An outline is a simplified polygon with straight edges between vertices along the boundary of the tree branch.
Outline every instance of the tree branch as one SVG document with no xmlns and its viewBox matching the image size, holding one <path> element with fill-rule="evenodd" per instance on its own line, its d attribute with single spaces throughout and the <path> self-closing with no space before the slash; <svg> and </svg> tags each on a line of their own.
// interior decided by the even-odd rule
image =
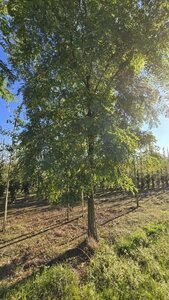
<svg viewBox="0 0 169 300">
<path fill-rule="evenodd" d="M 115 73 L 116 74 L 113 74 L 109 81 L 109 84 L 108 84 L 106 89 L 104 93 L 103 92 L 103 96 L 107 93 L 110 88 L 111 85 L 114 79 L 119 75 L 122 70 L 124 70 L 127 65 L 129 65 L 129 64 L 131 61 L 133 57 L 134 52 L 134 48 L 133 47 L 130 51 L 128 58 L 123 62 L 120 65 L 118 69 Z"/>
</svg>

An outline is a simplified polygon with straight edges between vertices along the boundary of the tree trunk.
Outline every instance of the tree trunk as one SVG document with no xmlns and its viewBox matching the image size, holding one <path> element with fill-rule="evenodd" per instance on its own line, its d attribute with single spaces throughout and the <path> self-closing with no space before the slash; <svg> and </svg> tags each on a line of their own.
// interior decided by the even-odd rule
<svg viewBox="0 0 169 300">
<path fill-rule="evenodd" d="M 89 125 L 88 132 L 88 155 L 89 171 L 90 175 L 89 176 L 89 181 L 88 200 L 88 238 L 91 238 L 98 242 L 97 228 L 96 223 L 95 211 L 94 196 L 93 188 L 94 186 L 94 179 L 93 181 L 94 175 L 94 150 L 95 152 L 94 145 L 95 137 L 93 128 L 94 124 L 94 113 L 92 110 L 91 106 L 92 102 L 92 98 L 89 98 L 88 101 L 88 114 L 87 114 L 90 126 Z M 90 95 L 90 76 L 87 76 L 87 80 L 86 81 L 87 89 Z"/>
<path fill-rule="evenodd" d="M 9 192 L 9 176 L 8 174 L 7 182 L 6 193 L 5 202 L 4 217 L 3 228 L 3 232 L 4 234 L 6 230 L 7 216 L 8 206 Z"/>
<path fill-rule="evenodd" d="M 82 189 L 81 194 L 81 198 L 82 212 L 82 217 L 84 217 L 84 193 Z"/>
<path fill-rule="evenodd" d="M 70 198 L 69 195 L 70 197 L 69 192 L 70 192 L 69 188 L 69 184 L 68 183 L 67 190 L 67 218 L 68 222 L 70 219 Z"/>
<path fill-rule="evenodd" d="M 9 189 L 10 175 L 11 171 L 12 159 L 12 153 L 11 151 L 10 158 L 8 168 L 7 177 L 6 192 L 5 202 L 4 215 L 3 229 L 3 233 L 5 233 L 6 229 L 7 218 L 8 208 L 9 193 Z M 13 142 L 12 145 L 13 147 Z"/>
<path fill-rule="evenodd" d="M 94 162 L 93 158 L 94 154 L 94 140 L 93 136 L 89 133 L 88 142 L 88 158 L 90 169 L 90 178 L 89 182 L 90 188 L 88 194 L 88 237 L 92 238 L 96 241 L 98 241 L 97 228 L 96 223 L 95 210 L 94 199 L 93 184 L 93 180 Z M 90 113 L 89 116 L 91 117 Z"/>
<path fill-rule="evenodd" d="M 89 195 L 88 196 L 88 236 L 89 238 L 93 238 L 94 240 L 98 241 L 97 229 L 95 215 L 95 211 L 94 198 L 93 189 L 91 189 L 91 191 Z"/>
<path fill-rule="evenodd" d="M 9 192 L 10 172 L 11 174 L 12 161 L 14 153 L 13 153 L 15 142 L 14 140 L 16 128 L 17 128 L 17 119 L 19 116 L 22 106 L 22 104 L 18 109 L 15 117 L 13 130 L 12 135 L 12 145 L 9 162 L 7 176 L 6 193 L 5 203 L 4 214 L 3 231 L 4 233 L 6 230 L 7 217 L 8 209 Z"/>
<path fill-rule="evenodd" d="M 67 203 L 67 221 L 71 220 L 70 219 L 70 205 L 71 204 Z"/>
<path fill-rule="evenodd" d="M 139 204 L 139 196 L 140 195 L 136 194 L 136 204 L 138 209 L 140 205 Z"/>
</svg>

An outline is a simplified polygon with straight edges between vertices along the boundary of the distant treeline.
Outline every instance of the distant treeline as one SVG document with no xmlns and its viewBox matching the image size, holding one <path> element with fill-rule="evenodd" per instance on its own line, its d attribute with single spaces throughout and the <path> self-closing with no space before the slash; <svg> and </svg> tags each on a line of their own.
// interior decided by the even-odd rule
<svg viewBox="0 0 169 300">
<path fill-rule="evenodd" d="M 135 184 L 139 191 L 158 189 L 164 189 L 169 187 L 169 157 L 168 148 L 166 152 L 164 148 L 163 149 L 162 154 L 158 153 L 155 153 L 156 157 L 156 159 L 152 160 L 153 156 L 150 152 L 148 155 L 148 159 L 147 160 L 145 155 L 145 157 L 140 155 L 134 159 L 134 165 L 133 180 Z"/>
</svg>

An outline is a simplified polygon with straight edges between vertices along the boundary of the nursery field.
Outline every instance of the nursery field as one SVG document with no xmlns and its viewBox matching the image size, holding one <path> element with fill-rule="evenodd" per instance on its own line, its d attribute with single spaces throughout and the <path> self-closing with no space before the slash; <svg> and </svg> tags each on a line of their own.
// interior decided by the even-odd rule
<svg viewBox="0 0 169 300">
<path fill-rule="evenodd" d="M 0 299 L 9 300 L 169 300 L 169 144 L 168 140 L 169 94 L 169 46 L 168 40 L 169 32 L 169 7 L 167 1 L 129 0 L 102 1 L 94 0 L 87 1 L 31 0 L 0 0 Z"/>
<path fill-rule="evenodd" d="M 33 196 L 26 200 L 19 199 L 9 207 L 8 224 L 6 234 L 0 233 L 0 269 L 1 293 L 8 287 L 12 287 L 25 278 L 43 269 L 44 266 L 52 266 L 56 264 L 66 262 L 75 270 L 79 278 L 85 276 L 86 268 L 93 253 L 84 248 L 83 242 L 87 236 L 87 225 L 86 206 L 83 217 L 81 206 L 77 206 L 72 209 L 70 213 L 70 219 L 67 220 L 66 208 L 59 206 L 51 206 L 44 200 L 38 200 Z M 109 243 L 114 244 L 117 240 L 132 234 L 149 224 L 165 224 L 169 219 L 169 190 L 145 193 L 140 196 L 140 207 L 137 207 L 135 198 L 120 194 L 115 194 L 108 191 L 103 194 L 97 194 L 95 198 L 97 221 L 100 237 Z M 3 218 L 3 214 L 1 211 L 0 219 L 2 223 Z M 94 241 L 91 249 L 96 249 Z M 107 299 L 119 299 L 117 298 L 104 298 Z M 17 300 L 23 298 L 13 298 Z M 40 299 L 35 297 L 34 299 Z"/>
</svg>

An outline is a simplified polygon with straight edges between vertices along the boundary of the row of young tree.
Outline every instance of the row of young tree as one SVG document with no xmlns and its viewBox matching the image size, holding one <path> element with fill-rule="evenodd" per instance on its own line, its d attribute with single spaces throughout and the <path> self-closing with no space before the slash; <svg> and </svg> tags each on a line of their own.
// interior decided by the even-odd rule
<svg viewBox="0 0 169 300">
<path fill-rule="evenodd" d="M 167 1 L 127 0 L 80 0 L 48 0 L 44 1 L 34 0 L 9 0 L 2 3 L 0 23 L 1 21 L 2 45 L 7 54 L 17 80 L 21 80 L 22 84 L 21 90 L 26 114 L 25 123 L 19 136 L 18 153 L 19 159 L 18 164 L 26 176 L 37 182 L 51 200 L 68 197 L 74 199 L 78 198 L 79 193 L 84 192 L 88 202 L 88 236 L 98 240 L 95 214 L 94 197 L 94 188 L 102 184 L 109 188 L 117 187 L 135 193 L 136 188 L 129 171 L 133 166 L 133 160 L 137 151 L 139 151 L 149 136 L 142 131 L 142 126 L 145 122 L 151 125 L 157 122 L 159 113 L 168 109 L 166 96 L 168 68 L 168 19 L 169 13 Z M 4 65 L 0 65 L 1 69 L 5 73 Z"/>
<path fill-rule="evenodd" d="M 82 214 L 84 217 L 84 208 L 86 197 L 86 193 L 82 187 L 77 186 L 75 187 L 61 188 L 61 186 L 56 185 L 52 194 L 50 188 L 48 185 L 48 177 L 44 177 L 39 164 L 38 171 L 40 172 L 35 175 L 30 176 L 29 168 L 26 164 L 26 170 L 21 158 L 20 155 L 20 148 L 18 149 L 17 145 L 13 145 L 13 150 L 10 144 L 6 145 L 3 141 L 0 144 L 0 199 L 3 200 L 6 193 L 7 188 L 9 193 L 10 194 L 9 201 L 13 204 L 17 198 L 17 195 L 22 196 L 27 200 L 29 199 L 29 193 L 34 194 L 40 199 L 44 199 L 44 198 L 54 204 L 59 204 L 67 207 L 67 218 L 69 221 L 70 215 L 70 208 L 80 204 L 82 205 Z M 137 197 L 140 192 L 158 189 L 164 189 L 169 187 L 169 152 L 164 149 L 161 150 L 153 145 L 153 140 L 149 139 L 150 144 L 143 145 L 141 150 L 134 155 L 131 162 L 129 158 L 128 165 L 127 175 L 132 181 L 133 186 L 131 190 L 131 181 L 129 190 L 127 187 L 119 185 L 113 181 L 111 185 L 111 191 L 120 193 L 126 191 L 132 192 L 133 196 Z M 107 184 L 105 178 L 94 186 L 94 194 L 105 192 L 105 190 L 110 188 L 110 183 Z M 8 176 L 9 176 L 9 186 L 7 187 Z M 10 165 L 10 174 L 8 174 L 9 167 Z M 11 151 L 12 153 L 12 158 L 10 161 Z M 150 134 L 149 137 L 154 138 Z M 56 175 L 60 178 L 59 174 Z M 19 200 L 20 203 L 23 200 Z M 19 139 L 18 135 L 17 139 Z"/>
<path fill-rule="evenodd" d="M 165 156 L 165 152 L 163 150 L 163 154 L 155 153 L 155 158 L 153 155 L 153 165 L 151 159 L 152 159 L 151 155 L 150 155 L 147 160 L 147 155 L 144 157 L 142 154 L 138 159 L 138 156 L 134 168 L 134 175 L 135 179 L 134 181 L 138 190 L 138 192 L 153 190 L 157 189 L 164 189 L 169 187 L 169 155 Z"/>
<path fill-rule="evenodd" d="M 35 176 L 30 176 L 28 165 L 25 171 L 25 165 L 21 162 L 20 151 L 15 149 L 15 155 L 11 162 L 11 168 L 9 176 L 9 185 L 10 199 L 11 203 L 15 202 L 18 193 L 20 194 L 24 194 L 25 198 L 31 193 L 36 193 L 38 197 L 45 198 L 54 203 L 62 203 L 64 204 L 69 202 L 70 206 L 80 202 L 82 193 L 84 198 L 85 193 L 82 188 L 77 190 L 77 195 L 75 194 L 75 190 L 70 187 L 67 191 L 65 189 L 65 195 L 62 194 L 59 187 L 55 188 L 54 194 L 51 194 L 51 190 L 48 186 L 46 179 L 41 172 Z M 135 191 L 133 190 L 133 195 L 140 192 L 158 189 L 164 189 L 169 187 L 169 153 L 168 149 L 163 148 L 161 152 L 159 147 L 154 147 L 154 151 L 142 148 L 140 152 L 137 152 L 133 158 L 132 163 L 128 167 L 127 173 L 129 178 L 131 178 L 135 187 Z M 2 198 L 5 194 L 10 160 L 9 160 L 11 153 L 11 146 L 4 143 L 4 141 L 0 143 L 0 197 Z M 104 179 L 96 186 L 94 186 L 94 194 L 98 191 L 103 190 L 110 187 Z M 112 181 L 112 189 L 117 190 L 118 186 Z M 126 191 L 125 187 L 120 191 Z"/>
</svg>

